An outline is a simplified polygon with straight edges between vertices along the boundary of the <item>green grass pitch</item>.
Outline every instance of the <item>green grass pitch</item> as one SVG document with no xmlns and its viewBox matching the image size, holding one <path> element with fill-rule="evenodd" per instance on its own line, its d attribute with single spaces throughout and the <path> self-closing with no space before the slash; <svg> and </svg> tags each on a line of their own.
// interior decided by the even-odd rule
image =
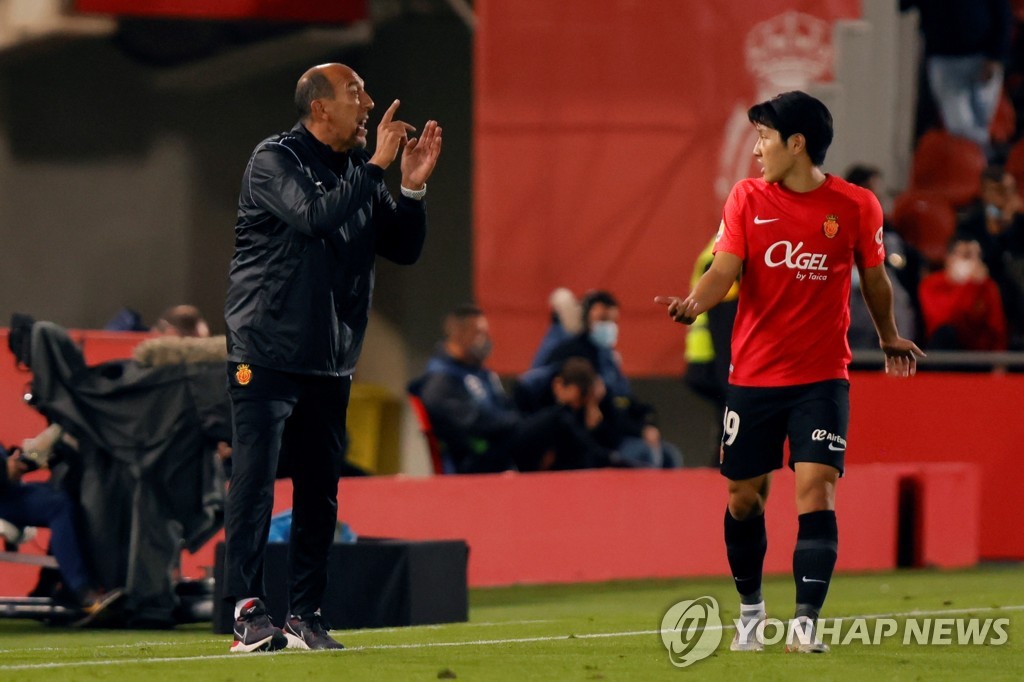
<svg viewBox="0 0 1024 682">
<path fill-rule="evenodd" d="M 284 651 L 272 654 L 228 654 L 230 637 L 213 635 L 206 626 L 187 626 L 174 631 L 65 630 L 28 621 L 0 620 L 0 680 L 135 680 L 238 680 L 439 680 L 730 680 L 1024 680 L 1024 565 L 1007 564 L 960 571 L 909 570 L 890 573 L 840 575 L 833 581 L 824 617 L 924 613 L 937 617 L 1009 618 L 1006 643 L 1001 645 L 903 645 L 903 615 L 893 615 L 900 623 L 900 636 L 885 639 L 879 646 L 857 642 L 837 646 L 827 655 L 786 655 L 780 643 L 761 653 L 732 653 L 727 648 L 733 632 L 727 624 L 718 651 L 686 668 L 672 667 L 659 633 L 662 616 L 677 601 L 709 595 L 720 601 L 724 623 L 737 616 L 737 600 L 727 578 L 622 582 L 560 586 L 532 586 L 472 590 L 470 623 L 406 628 L 333 632 L 349 648 L 339 652 Z M 781 576 L 767 579 L 764 592 L 770 616 L 787 618 L 792 608 L 793 579 Z"/>
</svg>

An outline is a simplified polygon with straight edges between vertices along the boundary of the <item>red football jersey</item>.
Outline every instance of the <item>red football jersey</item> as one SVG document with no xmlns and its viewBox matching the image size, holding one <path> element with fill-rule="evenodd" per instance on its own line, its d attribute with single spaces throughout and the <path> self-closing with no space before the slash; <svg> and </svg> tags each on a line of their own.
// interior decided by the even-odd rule
<svg viewBox="0 0 1024 682">
<path fill-rule="evenodd" d="M 738 310 L 733 332 L 730 383 L 742 386 L 785 386 L 849 377 L 847 367 L 852 357 L 846 336 L 850 320 L 848 305 L 854 261 L 867 269 L 883 263 L 885 255 L 882 240 L 882 209 L 873 193 L 829 174 L 823 184 L 812 192 L 798 193 L 756 177 L 738 182 L 728 196 L 714 252 L 725 251 L 744 259 Z"/>
</svg>

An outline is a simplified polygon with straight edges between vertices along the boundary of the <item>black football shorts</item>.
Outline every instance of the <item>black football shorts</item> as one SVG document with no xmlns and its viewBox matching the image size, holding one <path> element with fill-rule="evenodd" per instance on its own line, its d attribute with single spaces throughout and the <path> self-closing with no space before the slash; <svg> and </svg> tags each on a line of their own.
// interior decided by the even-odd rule
<svg viewBox="0 0 1024 682">
<path fill-rule="evenodd" d="M 843 473 L 849 418 L 849 381 L 837 379 L 806 384 L 780 387 L 757 387 L 729 386 L 723 423 L 721 474 L 732 480 L 750 479 L 783 467 L 784 443 L 788 437 L 790 450 L 789 466 L 793 469 L 796 462 L 812 462 L 830 465 Z"/>
</svg>

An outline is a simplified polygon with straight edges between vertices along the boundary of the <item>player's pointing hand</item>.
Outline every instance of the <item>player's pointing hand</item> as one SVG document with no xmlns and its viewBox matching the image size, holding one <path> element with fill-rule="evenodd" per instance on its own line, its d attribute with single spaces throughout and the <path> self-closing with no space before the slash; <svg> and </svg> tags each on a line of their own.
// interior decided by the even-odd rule
<svg viewBox="0 0 1024 682">
<path fill-rule="evenodd" d="M 674 321 L 684 324 L 689 325 L 693 323 L 698 315 L 704 312 L 699 305 L 698 302 L 691 297 L 684 299 L 674 296 L 656 296 L 654 302 L 666 306 L 668 314 Z"/>
</svg>

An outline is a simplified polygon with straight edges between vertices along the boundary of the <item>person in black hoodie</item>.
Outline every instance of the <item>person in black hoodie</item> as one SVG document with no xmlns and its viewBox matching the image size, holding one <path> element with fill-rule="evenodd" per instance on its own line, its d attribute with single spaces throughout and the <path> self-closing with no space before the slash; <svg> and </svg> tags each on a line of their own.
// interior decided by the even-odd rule
<svg viewBox="0 0 1024 682">
<path fill-rule="evenodd" d="M 418 261 L 426 235 L 426 185 L 441 151 L 441 127 L 429 120 L 417 139 L 413 126 L 395 118 L 400 101 L 391 103 L 378 123 L 375 152 L 366 152 L 369 116 L 375 105 L 357 72 L 343 64 L 326 64 L 310 68 L 298 81 L 294 96 L 300 120 L 290 131 L 272 136 L 256 145 L 243 174 L 225 307 L 228 353 L 228 373 L 234 428 L 232 475 L 226 510 L 225 596 L 235 604 L 235 637 L 231 652 L 283 649 L 286 645 L 303 649 L 342 649 L 328 634 L 319 610 L 327 586 L 327 558 L 337 519 L 337 482 L 344 451 L 345 421 L 353 372 L 363 344 L 373 288 L 376 255 L 403 265 Z M 264 603 L 263 564 L 272 507 L 275 473 L 291 476 L 294 488 L 290 560 L 290 613 L 283 632 L 271 624 Z M 395 200 L 383 181 L 384 171 L 400 156 L 401 194 Z"/>
</svg>

